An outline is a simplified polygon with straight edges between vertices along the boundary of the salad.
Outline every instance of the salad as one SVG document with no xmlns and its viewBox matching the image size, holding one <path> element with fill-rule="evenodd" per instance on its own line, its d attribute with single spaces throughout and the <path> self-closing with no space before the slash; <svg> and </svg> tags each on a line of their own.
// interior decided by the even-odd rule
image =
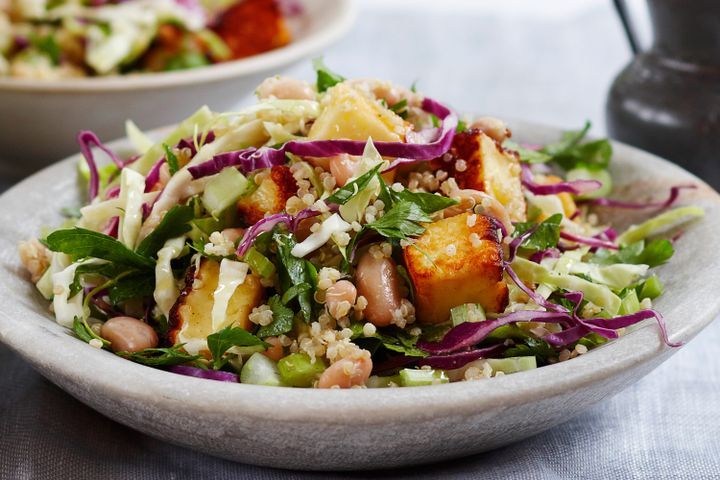
<svg viewBox="0 0 720 480">
<path fill-rule="evenodd" d="M 122 158 L 87 130 L 77 136 L 84 159 L 79 172 L 88 182 L 88 204 L 64 212 L 69 217 L 61 227 L 20 245 L 20 256 L 42 295 L 51 302 L 56 321 L 93 347 L 106 350 L 134 362 L 190 376 L 247 384 L 326 388 L 416 386 L 495 377 L 568 360 L 620 336 L 643 320 L 654 319 L 666 344 L 672 346 L 661 314 L 652 308 L 664 285 L 651 269 L 670 260 L 674 239 L 662 236 L 673 227 L 704 214 L 695 206 L 673 206 L 688 185 L 674 186 L 665 202 L 630 203 L 613 199 L 609 164 L 613 150 L 608 140 L 586 140 L 588 125 L 544 146 L 514 143 L 504 122 L 489 117 L 460 119 L 450 108 L 412 89 L 373 79 L 347 80 L 316 60 L 317 84 L 281 77 L 268 78 L 257 88 L 258 103 L 238 112 L 216 113 L 202 107 L 157 144 L 129 122 L 128 135 L 136 153 Z M 621 231 L 600 221 L 596 208 L 647 210 L 646 220 Z M 100 166 L 99 154 L 110 160 Z"/>
<path fill-rule="evenodd" d="M 114 75 L 135 72 L 158 72 L 194 68 L 253 55 L 286 45 L 291 40 L 283 11 L 290 15 L 298 13 L 295 5 L 291 8 L 272 0 L 0 0 L 0 76 L 49 80 L 78 77 Z"/>
</svg>

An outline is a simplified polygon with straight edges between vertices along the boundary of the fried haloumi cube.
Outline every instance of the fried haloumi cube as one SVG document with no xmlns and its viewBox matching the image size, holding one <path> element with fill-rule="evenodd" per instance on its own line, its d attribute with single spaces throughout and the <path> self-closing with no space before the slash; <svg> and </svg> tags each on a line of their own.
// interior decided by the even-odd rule
<svg viewBox="0 0 720 480">
<path fill-rule="evenodd" d="M 238 326 L 248 330 L 254 325 L 248 320 L 253 308 L 263 304 L 264 289 L 258 276 L 249 272 L 243 283 L 238 285 L 228 303 L 226 314 L 227 324 L 213 328 L 212 313 L 214 302 L 214 293 L 218 285 L 220 266 L 218 262 L 204 257 L 200 263 L 199 268 L 191 267 L 186 277 L 186 285 L 169 314 L 169 321 L 170 329 L 167 336 L 169 344 L 185 343 L 191 345 L 202 344 L 208 336 L 216 331 L 229 325 Z"/>
<path fill-rule="evenodd" d="M 399 116 L 390 110 L 382 106 L 366 93 L 347 84 L 341 83 L 329 89 L 322 101 L 323 109 L 321 114 L 315 121 L 308 134 L 308 138 L 312 140 L 345 139 L 365 141 L 370 137 L 375 141 L 387 141 L 398 142 L 403 141 L 407 128 L 406 122 Z"/>
<path fill-rule="evenodd" d="M 287 200 L 297 193 L 297 184 L 289 168 L 284 166 L 275 166 L 270 169 L 270 174 L 264 177 L 260 182 L 256 189 L 249 194 L 243 196 L 238 200 L 237 207 L 240 218 L 246 225 L 253 225 L 263 218 L 267 214 L 271 214 L 278 213 L 284 210 Z"/>
<path fill-rule="evenodd" d="M 451 162 L 436 161 L 436 165 L 440 164 L 440 168 L 449 170 L 450 176 L 454 177 L 460 189 L 472 189 L 482 191 L 496 198 L 507 210 L 511 220 L 515 222 L 526 221 L 526 204 L 522 188 L 521 177 L 521 169 L 518 158 L 511 152 L 504 149 L 494 140 L 480 130 L 474 129 L 457 134 L 454 138 L 450 154 Z M 458 168 L 462 160 L 464 168 Z"/>
<path fill-rule="evenodd" d="M 502 312 L 508 301 L 508 288 L 503 279 L 502 252 L 495 223 L 488 217 L 467 212 L 426 225 L 427 229 L 414 244 L 404 248 L 404 256 L 407 268 L 415 289 L 416 315 L 422 324 L 436 324 L 448 321 L 451 308 L 468 303 L 480 303 L 487 312 Z"/>
</svg>

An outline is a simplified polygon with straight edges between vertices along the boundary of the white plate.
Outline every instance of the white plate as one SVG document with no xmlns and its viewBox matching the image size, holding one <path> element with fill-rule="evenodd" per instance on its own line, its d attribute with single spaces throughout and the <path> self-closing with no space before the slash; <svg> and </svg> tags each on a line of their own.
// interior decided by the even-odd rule
<svg viewBox="0 0 720 480">
<path fill-rule="evenodd" d="M 169 124 L 187 116 L 205 103 L 217 111 L 225 111 L 253 90 L 264 78 L 321 52 L 345 34 L 353 24 L 356 12 L 351 0 L 302 0 L 303 15 L 289 19 L 294 41 L 284 47 L 243 59 L 200 68 L 173 72 L 47 81 L 0 78 L 0 159 L 0 174 L 17 176 L 27 174 L 78 150 L 75 138 L 80 130 L 91 129 L 106 141 L 124 135 L 123 126 L 126 119 L 133 118 L 143 130 Z"/>
<path fill-rule="evenodd" d="M 3 230 L 0 234 L 0 299 L 0 339 L 33 365 L 43 375 L 86 404 L 114 420 L 163 440 L 237 461 L 275 467 L 312 470 L 386 468 L 430 462 L 484 451 L 517 441 L 557 425 L 641 378 L 676 351 L 663 345 L 655 323 L 649 322 L 623 337 L 570 361 L 493 379 L 428 387 L 368 390 L 310 390 L 223 383 L 181 376 L 131 363 L 112 354 L 89 347 L 54 322 L 44 301 L 27 279 L 16 256 L 17 241 L 37 235 L 41 226 L 59 223 L 58 208 L 77 203 L 73 157 L 48 168 L 11 189 L 0 198 Z M 698 182 L 700 189 L 683 195 L 683 202 L 704 206 L 707 217 L 689 226 L 676 243 L 676 254 L 670 263 L 657 269 L 667 289 L 655 306 L 665 315 L 672 341 L 689 341 L 720 312 L 718 261 L 713 250 L 720 235 L 720 196 L 691 174 L 648 153 L 616 143 L 612 169 L 621 192 L 627 192 L 627 198 L 663 197 L 671 184 Z M 515 122 L 515 137 L 531 143 L 543 143 L 558 138 L 559 130 Z M 115 149 L 128 146 L 122 142 L 113 144 Z"/>
</svg>

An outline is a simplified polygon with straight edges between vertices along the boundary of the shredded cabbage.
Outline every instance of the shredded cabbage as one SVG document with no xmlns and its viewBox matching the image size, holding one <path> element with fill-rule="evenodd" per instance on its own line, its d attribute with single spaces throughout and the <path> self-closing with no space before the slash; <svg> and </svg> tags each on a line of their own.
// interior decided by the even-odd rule
<svg viewBox="0 0 720 480">
<path fill-rule="evenodd" d="M 220 265 L 218 281 L 218 285 L 213 295 L 214 301 L 211 315 L 213 331 L 217 331 L 227 325 L 229 320 L 226 315 L 229 302 L 238 286 L 242 285 L 245 281 L 248 273 L 249 266 L 247 263 L 223 259 Z"/>
<path fill-rule="evenodd" d="M 619 236 L 617 240 L 620 245 L 627 245 L 657 234 L 665 230 L 686 219 L 686 217 L 704 217 L 704 211 L 701 207 L 695 206 L 685 206 L 664 212 L 638 225 L 632 226 Z"/>
<path fill-rule="evenodd" d="M 119 199 L 121 205 L 119 230 L 118 231 L 118 239 L 128 247 L 134 249 L 143 220 L 143 199 L 145 187 L 145 180 L 144 176 L 135 171 L 128 169 L 123 169 L 121 174 Z"/>
<path fill-rule="evenodd" d="M 169 312 L 179 296 L 179 290 L 176 284 L 171 265 L 172 260 L 179 257 L 183 249 L 185 242 L 185 237 L 178 237 L 167 241 L 157 254 L 157 262 L 155 268 L 155 282 L 156 286 L 153 295 L 158 307 L 165 317 L 169 318 Z"/>
<path fill-rule="evenodd" d="M 343 220 L 336 212 L 322 222 L 320 229 L 309 236 L 302 242 L 295 245 L 291 251 L 291 254 L 296 257 L 301 258 L 325 245 L 330 239 L 333 234 L 347 232 L 351 230 L 351 225 Z"/>
</svg>

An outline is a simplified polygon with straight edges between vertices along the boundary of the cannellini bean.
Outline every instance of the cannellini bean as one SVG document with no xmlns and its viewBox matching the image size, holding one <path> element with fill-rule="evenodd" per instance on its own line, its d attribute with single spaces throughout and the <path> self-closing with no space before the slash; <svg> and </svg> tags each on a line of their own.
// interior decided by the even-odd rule
<svg viewBox="0 0 720 480">
<path fill-rule="evenodd" d="M 329 159 L 329 169 L 336 181 L 337 185 L 341 187 L 345 185 L 349 179 L 356 175 L 359 163 L 355 158 L 347 154 L 341 154 Z"/>
<path fill-rule="evenodd" d="M 351 306 L 355 303 L 357 296 L 357 289 L 352 283 L 346 280 L 340 280 L 328 288 L 325 295 L 325 302 L 328 312 L 336 319 L 347 315 Z"/>
<path fill-rule="evenodd" d="M 277 337 L 268 337 L 263 340 L 272 345 L 264 352 L 262 352 L 265 356 L 277 362 L 284 357 L 284 349 L 280 341 Z"/>
<path fill-rule="evenodd" d="M 336 362 L 326 369 L 321 375 L 317 383 L 318 388 L 349 388 L 356 386 L 364 385 L 370 376 L 372 369 L 372 361 L 368 354 L 360 357 L 352 359 L 348 358 L 342 359 Z"/>
<path fill-rule="evenodd" d="M 307 82 L 287 77 L 276 76 L 265 79 L 257 89 L 256 93 L 260 99 L 274 98 L 281 99 L 312 100 L 316 99 L 316 94 L 312 87 Z"/>
<path fill-rule="evenodd" d="M 149 348 L 153 348 L 157 346 L 159 342 L 156 332 L 147 324 L 142 321 L 132 317 L 114 317 L 105 322 L 101 328 L 100 335 L 107 340 L 111 342 L 110 348 L 115 352 L 125 351 L 128 352 L 137 352 Z"/>
<path fill-rule="evenodd" d="M 502 223 L 509 235 L 515 230 L 506 208 L 495 198 L 481 191 L 470 189 L 459 189 L 450 192 L 449 197 L 456 199 L 460 202 L 456 205 L 446 208 L 443 212 L 444 217 L 446 218 L 461 214 L 469 210 L 473 210 L 477 205 L 481 206 L 483 211 L 477 213 L 484 213 L 493 217 Z"/>
<path fill-rule="evenodd" d="M 381 327 L 389 325 L 393 319 L 393 312 L 401 307 L 400 281 L 395 262 L 391 258 L 383 257 L 377 258 L 373 253 L 368 251 L 361 257 L 356 270 L 356 282 L 358 293 L 366 298 L 367 306 L 363 312 L 366 319 L 375 325 Z"/>
<path fill-rule="evenodd" d="M 501 143 L 511 135 L 510 131 L 502 120 L 492 117 L 479 117 L 470 126 L 471 129 L 478 129 L 496 141 Z"/>
</svg>

